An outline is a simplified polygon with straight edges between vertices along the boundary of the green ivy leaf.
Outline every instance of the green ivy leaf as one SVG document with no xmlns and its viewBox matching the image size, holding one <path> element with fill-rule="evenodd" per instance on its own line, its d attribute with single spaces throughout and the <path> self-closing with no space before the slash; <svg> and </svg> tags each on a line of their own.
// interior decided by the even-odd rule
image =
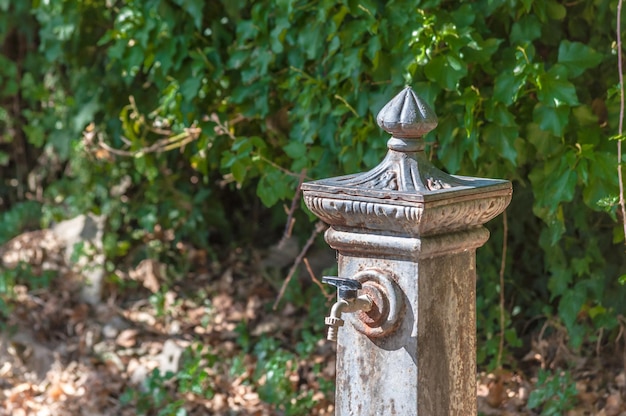
<svg viewBox="0 0 626 416">
<path fill-rule="evenodd" d="M 491 101 L 485 104 L 485 118 L 490 121 L 494 123 L 498 124 L 502 126 L 517 127 L 515 120 L 515 116 L 508 110 L 506 106 L 498 102 Z"/>
<path fill-rule="evenodd" d="M 558 62 L 566 67 L 573 78 L 580 75 L 587 69 L 597 66 L 602 61 L 603 56 L 592 48 L 580 42 L 571 42 L 567 40 L 563 40 L 559 45 L 558 56 Z"/>
<path fill-rule="evenodd" d="M 233 177 L 239 184 L 243 183 L 244 180 L 247 172 L 247 165 L 241 160 L 234 160 L 234 161 L 231 166 L 231 171 L 233 175 Z"/>
<path fill-rule="evenodd" d="M 566 268 L 562 267 L 556 267 L 551 270 L 550 269 L 551 275 L 548 281 L 548 288 L 550 292 L 550 299 L 552 300 L 557 297 L 563 295 L 567 290 L 573 279 L 572 273 Z"/>
<path fill-rule="evenodd" d="M 275 205 L 280 200 L 289 197 L 293 192 L 289 186 L 290 181 L 287 180 L 284 174 L 277 170 L 272 168 L 273 169 L 268 169 L 267 173 L 261 177 L 257 186 L 257 194 L 264 205 L 269 207 Z"/>
<path fill-rule="evenodd" d="M 573 328 L 579 313 L 586 299 L 586 290 L 579 285 L 565 292 L 559 303 L 559 315 L 568 329 Z"/>
<path fill-rule="evenodd" d="M 0 151 L 0 166 L 6 166 L 8 165 L 10 161 L 10 157 L 7 153 Z"/>
<path fill-rule="evenodd" d="M 588 163 L 589 175 L 588 185 L 583 188 L 583 200 L 587 206 L 593 209 L 601 209 L 598 203 L 609 195 L 617 194 L 618 189 L 617 172 L 617 159 L 612 153 L 595 151 L 589 155 L 591 158 Z"/>
<path fill-rule="evenodd" d="M 135 168 L 149 180 L 149 182 L 153 182 L 159 175 L 158 168 L 155 166 L 153 158 L 150 156 L 142 155 L 144 156 L 136 157 L 134 158 Z"/>
<path fill-rule="evenodd" d="M 476 33 L 472 33 L 471 36 L 472 40 L 464 50 L 465 59 L 468 61 L 475 62 L 483 64 L 488 63 L 494 54 L 498 49 L 502 41 L 501 39 L 491 38 L 484 40 Z"/>
<path fill-rule="evenodd" d="M 554 209 L 560 202 L 568 202 L 573 199 L 577 180 L 577 176 L 576 171 L 572 169 L 572 165 L 564 157 L 557 162 L 559 165 L 557 169 L 553 170 L 549 168 L 544 171 L 552 178 L 548 180 L 544 191 L 544 196 L 548 206 Z M 548 166 L 552 164 L 550 163 L 545 165 Z"/>
<path fill-rule="evenodd" d="M 300 47 L 305 53 L 306 57 L 309 59 L 314 59 L 322 45 L 324 38 L 324 31 L 319 27 L 312 26 L 306 30 L 302 31 L 298 39 L 298 43 Z"/>
<path fill-rule="evenodd" d="M 529 43 L 537 39 L 541 36 L 541 24 L 535 15 L 530 14 L 522 17 L 513 24 L 510 34 L 510 39 L 511 43 Z"/>
<path fill-rule="evenodd" d="M 271 31 L 269 40 L 271 47 L 272 51 L 277 54 L 282 53 L 284 49 L 283 44 L 285 36 L 286 31 L 290 26 L 290 21 L 285 17 L 277 19 L 275 27 Z M 289 9 L 291 6 L 289 4 Z"/>
<path fill-rule="evenodd" d="M 292 140 L 287 145 L 282 148 L 288 156 L 293 159 L 299 159 L 305 156 L 307 151 L 307 148 L 305 144 Z"/>
<path fill-rule="evenodd" d="M 506 105 L 510 105 L 515 101 L 516 101 L 520 90 L 525 84 L 527 79 L 527 75 L 515 75 L 510 71 L 503 71 L 495 78 L 494 87 L 493 98 L 498 101 Z"/>
<path fill-rule="evenodd" d="M 467 74 L 467 67 L 461 64 L 456 58 L 449 56 L 448 57 L 440 55 L 432 59 L 424 68 L 424 72 L 428 79 L 438 84 L 443 88 L 450 91 L 454 91 L 457 89 L 459 81 Z"/>
<path fill-rule="evenodd" d="M 575 106 L 579 104 L 576 91 L 574 85 L 565 78 L 564 74 L 555 67 L 548 72 L 540 75 L 537 79 L 538 93 L 538 97 L 541 102 L 549 106 L 558 106 L 562 104 L 566 104 L 571 106 Z"/>
<path fill-rule="evenodd" d="M 543 166 L 534 168 L 530 173 L 529 178 L 535 190 L 535 207 L 540 210 L 543 208 L 548 210 L 540 216 L 545 220 L 549 220 L 556 213 L 558 208 L 562 202 L 568 202 L 572 200 L 574 195 L 577 182 L 577 174 L 574 168 L 576 157 L 575 153 L 569 152 L 563 155 L 554 157 L 547 161 Z M 541 215 L 541 210 L 537 213 Z"/>
<path fill-rule="evenodd" d="M 553 145 L 553 136 L 547 131 L 543 129 L 536 123 L 529 123 L 526 127 L 526 138 L 530 144 L 532 144 L 535 148 L 539 159 L 549 158 L 553 154 L 559 151 L 559 147 Z"/>
<path fill-rule="evenodd" d="M 192 17 L 194 24 L 197 29 L 201 29 L 202 27 L 203 9 L 205 5 L 205 0 L 174 0 L 174 2 L 182 8 L 186 12 Z"/>
<path fill-rule="evenodd" d="M 23 126 L 23 129 L 27 137 L 29 143 L 33 144 L 34 146 L 41 147 L 45 142 L 45 131 L 44 127 L 37 123 L 31 123 L 33 124 Z"/>
<path fill-rule="evenodd" d="M 515 141 L 519 135 L 519 128 L 515 126 L 503 126 L 499 124 L 489 123 L 483 131 L 483 136 L 486 142 L 494 148 L 498 153 L 500 155 L 510 161 L 515 167 L 517 164 L 516 160 L 517 158 L 517 151 L 514 145 Z"/>
<path fill-rule="evenodd" d="M 551 107 L 538 103 L 535 107 L 533 113 L 533 119 L 539 126 L 543 130 L 548 131 L 555 136 L 560 137 L 563 135 L 565 129 L 568 124 L 570 109 L 568 106 Z"/>
<path fill-rule="evenodd" d="M 594 128 L 598 127 L 598 115 L 594 114 L 592 108 L 587 105 L 581 105 L 572 109 L 573 116 L 574 116 L 579 126 Z"/>
<path fill-rule="evenodd" d="M 546 11 L 549 18 L 556 20 L 560 20 L 558 21 L 564 20 L 567 14 L 567 9 L 561 4 L 553 0 L 548 0 L 546 3 Z"/>
</svg>

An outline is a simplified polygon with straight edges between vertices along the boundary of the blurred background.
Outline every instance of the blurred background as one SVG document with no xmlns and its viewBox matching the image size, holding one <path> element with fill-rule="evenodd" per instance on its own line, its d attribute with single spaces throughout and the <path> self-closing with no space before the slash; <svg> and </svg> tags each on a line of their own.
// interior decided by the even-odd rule
<svg viewBox="0 0 626 416">
<path fill-rule="evenodd" d="M 513 180 L 513 201 L 505 213 L 488 224 L 492 238 L 477 253 L 479 400 L 481 414 L 624 415 L 626 274 L 623 217 L 619 208 L 618 162 L 622 160 L 617 32 L 619 1 L 493 0 L 458 1 L 374 0 L 317 1 L 171 0 L 0 0 L 0 402 L 6 414 L 71 415 L 321 415 L 333 413 L 334 345 L 325 341 L 324 318 L 335 293 L 319 283 L 324 273 L 334 273 L 335 258 L 322 239 L 324 229 L 304 207 L 298 189 L 300 182 L 367 170 L 384 158 L 387 136 L 374 122 L 378 110 L 407 84 L 433 106 L 440 125 L 426 137 L 428 156 L 448 173 Z"/>
</svg>

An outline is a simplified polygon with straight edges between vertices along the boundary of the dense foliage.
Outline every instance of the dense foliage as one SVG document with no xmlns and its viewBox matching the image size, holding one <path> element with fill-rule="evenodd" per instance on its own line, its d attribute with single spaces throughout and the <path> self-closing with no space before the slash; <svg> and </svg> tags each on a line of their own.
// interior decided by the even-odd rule
<svg viewBox="0 0 626 416">
<path fill-rule="evenodd" d="M 316 1 L 92 0 L 0 1 L 0 237 L 0 243 L 24 230 L 90 210 L 107 216 L 105 247 L 112 271 L 122 259 L 132 265 L 146 257 L 162 259 L 176 269 L 185 269 L 177 243 L 191 244 L 217 258 L 227 249 L 277 242 L 286 218 L 281 202 L 293 198 L 300 176 L 319 178 L 363 170 L 381 161 L 387 139 L 373 121 L 377 111 L 407 83 L 434 106 L 440 126 L 427 137 L 434 162 L 452 173 L 514 180 L 514 199 L 508 211 L 508 234 L 504 236 L 501 218 L 493 221 L 491 241 L 479 251 L 479 330 L 483 341 L 479 356 L 484 361 L 495 357 L 500 334 L 499 281 L 503 236 L 508 240 L 505 276 L 507 345 L 516 347 L 528 329 L 556 315 L 568 330 L 572 346 L 595 340 L 597 327 L 614 339 L 626 304 L 618 277 L 624 273 L 624 236 L 615 210 L 618 190 L 616 141 L 619 102 L 614 37 L 617 0 L 601 0 L 564 3 L 553 0 L 480 0 L 471 2 L 402 0 Z M 303 210 L 297 211 L 296 233 L 304 240 L 313 226 Z"/>
</svg>

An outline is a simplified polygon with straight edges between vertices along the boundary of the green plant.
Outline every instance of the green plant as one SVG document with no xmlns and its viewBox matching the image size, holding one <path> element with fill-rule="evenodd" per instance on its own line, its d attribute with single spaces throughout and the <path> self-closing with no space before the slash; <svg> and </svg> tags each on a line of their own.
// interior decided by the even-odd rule
<svg viewBox="0 0 626 416">
<path fill-rule="evenodd" d="M 293 351 L 284 347 L 279 339 L 266 335 L 260 338 L 255 338 L 249 333 L 248 328 L 244 322 L 240 323 L 235 330 L 238 334 L 237 343 L 243 352 L 233 358 L 230 368 L 230 376 L 239 376 L 247 372 L 246 363 L 246 358 L 250 353 L 256 358 L 255 370 L 248 382 L 253 384 L 261 400 L 274 405 L 289 415 L 307 414 L 317 405 L 318 399 L 314 398 L 314 389 L 300 390 L 298 381 L 301 365 L 311 360 L 314 355 L 319 339 L 319 334 L 323 332 L 323 324 L 318 324 L 318 318 L 323 312 L 319 310 L 319 306 L 311 305 L 309 310 L 314 311 L 307 320 L 298 337 L 301 341 L 297 342 Z M 321 365 L 316 363 L 311 370 L 317 376 L 316 380 L 321 392 L 327 395 L 331 394 L 334 388 L 334 381 L 325 379 L 321 374 Z M 324 302 L 324 298 L 313 297 L 312 301 L 317 303 Z M 291 290 L 286 290 L 286 297 L 293 301 Z"/>
<path fill-rule="evenodd" d="M 11 270 L 2 270 L 0 273 L 0 317 L 4 318 L 8 316 L 11 311 L 11 307 L 10 302 L 13 296 L 13 290 L 15 283 L 15 273 Z M 3 324 L 1 324 L 0 329 L 4 329 L 4 325 L 5 319 L 2 319 Z"/>
<path fill-rule="evenodd" d="M 169 371 L 163 375 L 157 367 L 149 374 L 142 386 L 127 387 L 120 399 L 121 403 L 126 406 L 132 406 L 138 414 L 156 414 L 160 416 L 182 416 L 187 414 L 184 407 L 186 400 L 178 398 L 184 395 L 193 395 L 204 398 L 211 398 L 214 393 L 214 387 L 211 383 L 209 373 L 219 358 L 199 342 L 186 349 L 181 357 L 178 371 L 174 373 Z"/>
<path fill-rule="evenodd" d="M 575 383 L 572 379 L 571 374 L 567 371 L 561 371 L 557 374 L 547 370 L 541 369 L 538 374 L 538 379 L 534 390 L 530 394 L 527 405 L 529 409 L 539 409 L 541 416 L 561 415 L 572 409 L 576 403 L 578 394 Z"/>
<path fill-rule="evenodd" d="M 182 407 L 183 402 L 174 400 L 169 388 L 166 384 L 173 378 L 173 374 L 170 373 L 162 375 L 157 367 L 148 375 L 143 386 L 135 387 L 128 386 L 120 398 L 121 404 L 125 406 L 132 406 L 139 415 L 144 415 L 152 413 L 168 405 L 169 410 L 172 410 L 172 406 Z M 175 413 L 166 413 L 162 416 L 168 416 Z"/>
<path fill-rule="evenodd" d="M 313 398 L 313 391 L 299 391 L 296 382 L 299 356 L 279 347 L 277 340 L 270 338 L 262 338 L 256 345 L 254 349 L 257 361 L 254 377 L 259 395 L 262 400 L 273 404 L 288 415 L 295 415 L 308 414 L 317 402 Z"/>
<path fill-rule="evenodd" d="M 41 214 L 42 205 L 34 201 L 24 201 L 17 204 L 10 209 L 0 213 L 0 246 L 23 231 L 31 228 L 35 228 L 39 227 L 39 221 Z"/>
<path fill-rule="evenodd" d="M 164 288 L 154 293 L 149 296 L 149 301 L 152 307 L 154 308 L 156 317 L 161 318 L 165 317 L 167 312 L 166 297 L 166 292 L 165 288 Z"/>
<path fill-rule="evenodd" d="M 14 298 L 14 287 L 19 284 L 25 286 L 30 290 L 36 290 L 48 288 L 56 276 L 55 270 L 44 270 L 34 271 L 30 264 L 24 262 L 20 262 L 12 268 L 6 268 L 0 269 L 0 329 L 3 329 L 6 321 L 6 317 L 8 317 L 12 309 L 11 303 Z"/>
<path fill-rule="evenodd" d="M 294 355 L 280 347 L 276 339 L 267 337 L 262 339 L 255 345 L 254 352 L 257 359 L 256 371 L 254 375 L 255 381 L 264 378 L 264 382 L 260 387 L 258 392 L 262 400 L 284 407 L 290 401 L 286 400 L 291 397 L 294 391 L 293 385 L 288 376 L 295 370 L 296 363 Z"/>
<path fill-rule="evenodd" d="M 562 3 L 556 0 L 459 2 L 450 0 L 235 1 L 149 0 L 140 2 L 64 0 L 0 2 L 0 173 L 0 208 L 9 213 L 36 195 L 45 224 L 89 210 L 107 216 L 104 244 L 110 264 L 125 265 L 142 258 L 156 258 L 181 270 L 188 270 L 177 247 L 187 243 L 220 260 L 234 247 L 275 243 L 284 227 L 285 215 L 280 202 L 293 196 L 300 177 L 320 178 L 367 169 L 382 159 L 387 137 L 375 124 L 375 113 L 407 82 L 435 108 L 440 125 L 426 137 L 433 161 L 451 173 L 507 178 L 514 181 L 503 286 L 498 275 L 503 243 L 494 239 L 478 252 L 480 271 L 479 335 L 488 340 L 481 355 L 488 363 L 496 353 L 494 339 L 504 335 L 514 345 L 525 322 L 537 315 L 559 316 L 569 331 L 571 346 L 580 347 L 602 321 L 607 333 L 618 328 L 610 316 L 624 312 L 626 293 L 618 282 L 625 253 L 616 245 L 625 241 L 615 206 L 617 193 L 615 136 L 619 104 L 613 42 L 616 0 Z M 312 227 L 306 214 L 297 211 L 294 231 L 302 240 Z M 0 219 L 0 238 L 16 233 L 8 216 Z M 489 227 L 495 237 L 503 229 L 496 220 Z M 505 312 L 495 307 L 504 292 Z M 582 312 L 594 310 L 591 326 Z"/>
<path fill-rule="evenodd" d="M 190 393 L 205 398 L 210 399 L 214 394 L 214 387 L 211 383 L 209 372 L 220 359 L 214 352 L 208 351 L 200 342 L 194 346 L 187 348 L 182 357 L 180 365 L 181 370 L 175 375 L 178 382 L 177 392 L 183 394 Z"/>
</svg>

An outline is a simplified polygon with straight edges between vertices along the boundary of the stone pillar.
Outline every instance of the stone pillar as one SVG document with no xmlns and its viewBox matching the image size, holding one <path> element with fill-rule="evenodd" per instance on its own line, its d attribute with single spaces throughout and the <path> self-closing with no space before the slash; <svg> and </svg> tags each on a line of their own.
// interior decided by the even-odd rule
<svg viewBox="0 0 626 416">
<path fill-rule="evenodd" d="M 359 300 L 340 298 L 327 321 L 337 332 L 336 415 L 470 416 L 476 414 L 476 373 L 475 250 L 487 241 L 489 233 L 482 225 L 502 212 L 511 201 L 512 187 L 509 181 L 448 175 L 434 167 L 425 155 L 422 137 L 437 126 L 436 115 L 408 86 L 381 110 L 377 118 L 378 124 L 390 134 L 387 157 L 369 172 L 310 182 L 301 185 L 308 208 L 330 226 L 325 236 L 327 243 L 338 251 L 339 277 L 360 282 Z"/>
</svg>

